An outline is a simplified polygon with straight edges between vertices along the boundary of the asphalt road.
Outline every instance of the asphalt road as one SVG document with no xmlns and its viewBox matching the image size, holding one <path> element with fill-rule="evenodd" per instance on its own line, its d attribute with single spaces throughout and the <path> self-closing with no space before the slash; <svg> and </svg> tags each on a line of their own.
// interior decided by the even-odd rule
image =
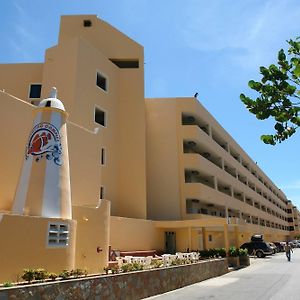
<svg viewBox="0 0 300 300">
<path fill-rule="evenodd" d="M 183 300 L 187 299 L 232 300 L 261 300 L 270 299 L 279 300 L 283 299 L 288 300 L 300 300 L 300 249 L 294 249 L 292 256 L 291 262 L 288 262 L 284 253 L 278 253 L 272 256 L 261 259 L 255 258 L 251 258 L 251 265 L 246 268 L 231 272 L 220 277 L 214 278 L 173 291 L 163 294 L 148 298 L 155 300 L 173 299 Z"/>
</svg>

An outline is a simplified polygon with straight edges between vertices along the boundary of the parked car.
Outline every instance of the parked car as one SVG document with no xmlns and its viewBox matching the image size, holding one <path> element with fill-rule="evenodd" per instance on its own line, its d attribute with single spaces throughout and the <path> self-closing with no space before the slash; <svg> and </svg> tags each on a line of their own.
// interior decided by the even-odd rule
<svg viewBox="0 0 300 300">
<path fill-rule="evenodd" d="M 278 252 L 284 252 L 285 251 L 284 248 L 285 243 L 283 242 L 273 242 L 277 248 L 278 250 Z"/>
<path fill-rule="evenodd" d="M 269 245 L 273 252 L 273 254 L 277 253 L 278 252 L 277 248 L 275 244 L 271 242 L 268 242 Z"/>
<path fill-rule="evenodd" d="M 249 255 L 255 255 L 259 258 L 262 258 L 266 256 L 267 255 L 271 255 L 273 254 L 273 250 L 269 245 L 269 244 L 263 241 L 250 241 L 252 242 L 248 242 L 241 245 L 240 248 L 249 250 L 248 251 Z"/>
<path fill-rule="evenodd" d="M 294 240 L 290 242 L 292 243 L 294 248 L 300 248 L 300 241 L 298 240 Z"/>
<path fill-rule="evenodd" d="M 261 234 L 256 234 L 251 236 L 251 241 L 263 241 L 263 235 Z"/>
</svg>

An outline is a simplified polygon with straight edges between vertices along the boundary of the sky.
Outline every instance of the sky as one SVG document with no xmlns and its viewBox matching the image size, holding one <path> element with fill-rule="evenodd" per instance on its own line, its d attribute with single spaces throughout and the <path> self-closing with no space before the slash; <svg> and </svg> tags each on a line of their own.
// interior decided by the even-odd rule
<svg viewBox="0 0 300 300">
<path fill-rule="evenodd" d="M 205 107 L 269 177 L 300 210 L 300 131 L 290 139 L 275 146 L 266 145 L 261 142 L 260 135 L 273 132 L 273 121 L 258 121 L 255 116 L 249 113 L 239 99 L 240 92 L 250 96 L 256 96 L 247 86 L 249 79 L 260 80 L 259 67 L 276 62 L 278 50 L 288 48 L 286 40 L 300 36 L 300 0 L 184 0 L 24 0 L 2 0 L 0 4 L 0 15 L 2 22 L 0 28 L 2 42 L 0 48 L 0 63 L 42 62 L 44 58 L 44 51 L 57 43 L 60 16 L 74 14 L 94 14 L 130 37 L 143 46 L 145 55 L 145 97 L 171 97 L 192 96 L 198 91 L 198 98 Z"/>
</svg>

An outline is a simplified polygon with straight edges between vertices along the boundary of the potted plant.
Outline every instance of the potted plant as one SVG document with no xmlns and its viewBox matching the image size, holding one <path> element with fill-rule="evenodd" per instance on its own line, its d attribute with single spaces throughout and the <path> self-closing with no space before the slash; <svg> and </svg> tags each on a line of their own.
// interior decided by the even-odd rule
<svg viewBox="0 0 300 300">
<path fill-rule="evenodd" d="M 239 261 L 241 266 L 249 266 L 250 264 L 250 259 L 248 254 L 248 250 L 247 249 L 243 249 L 241 248 L 238 250 L 239 254 Z"/>
<path fill-rule="evenodd" d="M 227 260 L 228 258 L 228 266 L 231 267 L 238 267 L 240 266 L 239 255 L 239 250 L 235 247 L 233 246 L 229 248 L 228 255 Z"/>
</svg>

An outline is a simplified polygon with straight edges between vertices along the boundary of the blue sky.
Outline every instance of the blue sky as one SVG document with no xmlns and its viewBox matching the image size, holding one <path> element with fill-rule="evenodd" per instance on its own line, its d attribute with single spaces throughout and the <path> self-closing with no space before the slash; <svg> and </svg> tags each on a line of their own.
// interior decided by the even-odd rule
<svg viewBox="0 0 300 300">
<path fill-rule="evenodd" d="M 239 98 L 241 92 L 254 96 L 246 84 L 251 79 L 259 79 L 259 66 L 268 65 L 276 60 L 278 49 L 287 48 L 286 40 L 300 35 L 300 0 L 212 0 L 208 1 L 198 0 L 93 0 L 11 0 L 0 2 L 0 13 L 2 24 L 0 31 L 2 41 L 0 49 L 0 63 L 31 62 L 43 62 L 44 50 L 57 43 L 60 15 L 73 14 L 95 14 L 120 30 L 144 46 L 145 52 L 145 97 L 156 97 L 192 96 L 198 91 L 200 101 L 219 122 L 234 138 L 268 176 L 300 209 L 300 132 L 295 134 L 291 139 L 274 147 L 262 143 L 259 138 L 261 134 L 272 132 L 272 121 L 259 121 L 245 109 Z"/>
</svg>

